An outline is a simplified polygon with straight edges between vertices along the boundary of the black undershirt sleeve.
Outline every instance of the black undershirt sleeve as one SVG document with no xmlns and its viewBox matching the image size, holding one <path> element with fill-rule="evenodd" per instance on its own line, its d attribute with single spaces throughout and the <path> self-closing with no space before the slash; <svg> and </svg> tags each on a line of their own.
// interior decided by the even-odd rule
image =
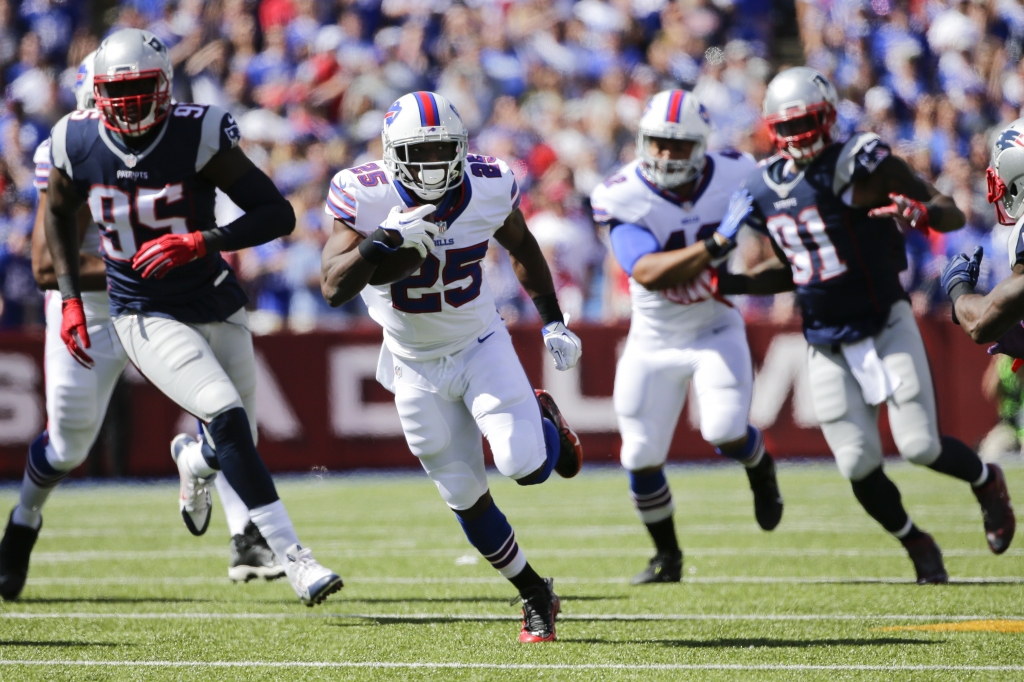
<svg viewBox="0 0 1024 682">
<path fill-rule="evenodd" d="M 263 244 L 291 233 L 296 221 L 294 210 L 267 175 L 257 168 L 253 167 L 230 187 L 224 193 L 246 213 L 229 224 L 202 231 L 203 237 L 208 251 L 234 251 Z"/>
</svg>

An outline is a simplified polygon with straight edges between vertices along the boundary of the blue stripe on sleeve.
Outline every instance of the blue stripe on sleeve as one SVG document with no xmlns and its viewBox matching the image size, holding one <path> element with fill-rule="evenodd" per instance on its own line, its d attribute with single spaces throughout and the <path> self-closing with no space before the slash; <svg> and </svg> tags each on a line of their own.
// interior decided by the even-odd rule
<svg viewBox="0 0 1024 682">
<path fill-rule="evenodd" d="M 636 263 L 642 256 L 652 253 L 661 251 L 661 247 L 657 239 L 647 228 L 631 223 L 622 223 L 613 227 L 610 232 L 610 239 L 613 252 L 620 266 L 631 277 Z"/>
</svg>

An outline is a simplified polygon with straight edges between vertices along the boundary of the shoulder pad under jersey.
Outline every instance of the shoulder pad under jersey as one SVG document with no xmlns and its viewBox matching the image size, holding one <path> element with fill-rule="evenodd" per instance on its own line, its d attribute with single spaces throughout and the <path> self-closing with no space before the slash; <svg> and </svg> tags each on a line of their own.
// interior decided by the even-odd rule
<svg viewBox="0 0 1024 682">
<path fill-rule="evenodd" d="M 650 210 L 652 191 L 636 176 L 637 166 L 634 162 L 625 166 L 594 188 L 591 195 L 591 203 L 595 222 L 610 226 L 620 223 L 638 223 Z"/>
<path fill-rule="evenodd" d="M 239 128 L 231 114 L 222 108 L 214 105 L 202 105 L 187 103 L 176 103 L 172 109 L 171 115 L 180 118 L 193 118 L 201 120 L 200 142 L 198 146 L 195 167 L 196 172 L 201 171 L 214 156 L 222 151 L 226 151 L 238 146 L 241 136 Z"/>
</svg>

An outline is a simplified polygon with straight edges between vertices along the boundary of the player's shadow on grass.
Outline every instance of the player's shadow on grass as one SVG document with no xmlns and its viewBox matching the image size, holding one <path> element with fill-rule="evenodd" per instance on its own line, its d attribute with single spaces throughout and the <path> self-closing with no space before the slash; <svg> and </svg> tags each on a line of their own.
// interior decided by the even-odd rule
<svg viewBox="0 0 1024 682">
<path fill-rule="evenodd" d="M 209 603 L 215 601 L 211 599 L 162 597 L 81 597 L 57 598 L 38 598 L 20 598 L 17 603 L 28 604 L 65 604 L 88 603 L 131 604 L 160 603 Z"/>
<path fill-rule="evenodd" d="M 419 603 L 489 603 L 508 604 L 512 598 L 506 597 L 480 596 L 482 597 L 439 597 L 435 598 L 425 597 L 365 598 L 352 598 L 344 599 L 346 603 L 392 604 Z M 624 600 L 630 598 L 626 596 L 567 596 L 559 595 L 563 599 L 575 601 L 591 601 Z M 279 603 L 293 605 L 293 600 L 283 600 Z"/>
<path fill-rule="evenodd" d="M 124 643 L 100 642 L 55 641 L 16 641 L 0 640 L 0 647 L 8 646 L 13 647 L 111 647 L 124 646 Z"/>
<path fill-rule="evenodd" d="M 790 639 L 746 638 L 703 640 L 657 639 L 628 640 L 592 638 L 558 638 L 564 643 L 599 644 L 655 644 L 667 647 L 684 648 L 736 648 L 740 649 L 759 648 L 804 648 L 838 646 L 930 645 L 945 643 L 941 640 L 927 640 L 887 637 L 866 639 L 847 638 L 817 639 Z"/>
</svg>

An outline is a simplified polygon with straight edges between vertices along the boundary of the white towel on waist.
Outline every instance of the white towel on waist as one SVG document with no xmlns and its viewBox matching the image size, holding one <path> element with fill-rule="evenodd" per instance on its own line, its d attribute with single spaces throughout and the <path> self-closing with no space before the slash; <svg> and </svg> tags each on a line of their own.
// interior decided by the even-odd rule
<svg viewBox="0 0 1024 682">
<path fill-rule="evenodd" d="M 866 403 L 873 406 L 885 402 L 901 384 L 901 378 L 887 369 L 877 353 L 872 337 L 868 337 L 857 342 L 841 345 L 842 352 L 855 379 L 861 387 L 863 397 Z"/>
</svg>

